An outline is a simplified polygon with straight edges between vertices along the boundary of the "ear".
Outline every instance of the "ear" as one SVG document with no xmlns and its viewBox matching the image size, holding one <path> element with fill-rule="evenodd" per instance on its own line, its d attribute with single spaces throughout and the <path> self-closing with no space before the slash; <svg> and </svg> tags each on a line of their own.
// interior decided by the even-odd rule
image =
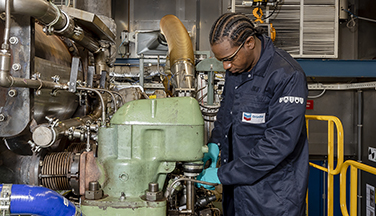
<svg viewBox="0 0 376 216">
<path fill-rule="evenodd" d="M 250 36 L 246 39 L 245 46 L 250 49 L 251 49 L 251 50 L 255 48 L 255 40 L 254 36 Z"/>
</svg>

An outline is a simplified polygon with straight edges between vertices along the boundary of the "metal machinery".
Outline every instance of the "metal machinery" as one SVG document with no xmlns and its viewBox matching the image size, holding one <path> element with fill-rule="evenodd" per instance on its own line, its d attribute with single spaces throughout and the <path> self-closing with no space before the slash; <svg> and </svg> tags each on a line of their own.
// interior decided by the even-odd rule
<svg viewBox="0 0 376 216">
<path fill-rule="evenodd" d="M 359 53 L 359 58 L 369 53 L 368 44 L 361 41 L 373 41 L 373 26 L 359 23 L 359 33 L 347 32 L 345 17 L 338 21 L 339 7 L 348 8 L 345 1 L 332 1 L 258 0 L 253 1 L 231 0 L 172 0 L 160 1 L 138 0 L 61 0 L 63 6 L 57 5 L 58 0 L 0 0 L 0 44 L 0 166 L 0 213 L 16 215 L 167 215 L 171 216 L 190 215 L 220 216 L 220 185 L 214 192 L 195 187 L 196 177 L 202 170 L 201 158 L 206 150 L 204 143 L 210 135 L 221 98 L 225 78 L 222 64 L 211 56 L 207 38 L 212 24 L 219 15 L 228 11 L 246 13 L 253 19 L 261 17 L 265 23 L 258 22 L 271 35 L 272 25 L 276 30 L 275 46 L 288 51 L 295 58 L 324 58 L 324 63 L 332 63 L 326 58 L 357 58 L 354 53 Z M 374 125 L 373 102 L 362 105 L 362 93 L 366 101 L 374 101 L 374 83 L 347 87 L 347 83 L 355 82 L 353 78 L 376 77 L 362 75 L 368 68 L 355 67 L 351 76 L 344 81 L 341 77 L 338 82 L 346 82 L 346 91 L 324 91 L 337 89 L 336 86 L 316 84 L 316 82 L 331 83 L 330 73 L 338 70 L 343 77 L 343 70 L 333 66 L 321 74 L 314 74 L 327 66 L 310 71 L 314 66 L 304 67 L 304 60 L 299 59 L 308 77 L 310 92 L 316 106 L 306 114 L 325 114 L 336 115 L 345 123 L 345 157 L 357 157 L 374 165 L 376 158 L 368 158 L 368 150 L 374 150 L 373 146 L 361 147 L 361 143 L 372 143 L 375 133 L 370 129 Z M 326 127 L 314 124 L 311 128 L 317 136 L 310 136 L 310 156 L 326 162 Z M 361 6 L 359 11 L 365 11 L 370 1 L 353 1 L 352 4 Z M 374 177 L 365 176 L 360 182 L 374 186 Z M 359 49 L 350 42 L 359 37 Z M 364 109 L 364 123 L 361 122 L 362 113 L 354 112 Z M 323 182 L 323 176 L 309 182 Z M 326 203 L 319 194 L 317 203 Z M 316 61 L 306 60 L 315 66 Z M 358 130 L 357 136 L 350 132 Z"/>
<path fill-rule="evenodd" d="M 206 205 L 216 199 L 214 195 L 204 191 L 195 191 L 195 177 L 203 170 L 202 157 L 206 151 L 204 125 L 200 107 L 196 99 L 192 98 L 196 93 L 194 58 L 191 40 L 182 23 L 174 15 L 168 15 L 161 19 L 161 39 L 168 44 L 171 73 L 172 95 L 177 97 L 150 100 L 142 87 L 137 85 L 122 89 L 110 79 L 109 72 L 115 60 L 116 50 L 115 42 L 116 28 L 113 20 L 109 18 L 111 9 L 105 9 L 104 5 L 111 5 L 111 1 L 98 1 L 98 8 L 93 8 L 94 1 L 81 1 L 77 8 L 65 6 L 58 7 L 50 1 L 40 0 L 1 0 L 0 10 L 5 12 L 0 25 L 3 41 L 0 52 L 0 137 L 4 138 L 0 146 L 0 212 L 4 215 L 139 215 L 194 215 L 199 214 L 212 215 L 212 211 Z M 92 12 L 76 8 L 98 10 Z"/>
</svg>

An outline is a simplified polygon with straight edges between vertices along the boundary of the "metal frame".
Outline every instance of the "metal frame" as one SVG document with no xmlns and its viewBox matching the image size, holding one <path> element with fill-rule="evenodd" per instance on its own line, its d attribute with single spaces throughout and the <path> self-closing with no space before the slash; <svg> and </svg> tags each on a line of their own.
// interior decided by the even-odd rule
<svg viewBox="0 0 376 216">
<path fill-rule="evenodd" d="M 347 209 L 346 198 L 346 175 L 348 167 L 351 166 L 350 171 L 351 175 L 350 184 L 350 215 L 352 216 L 356 216 L 357 214 L 357 210 L 358 188 L 358 169 L 376 175 L 376 168 L 367 165 L 351 160 L 347 160 L 342 166 L 340 174 L 340 201 L 341 211 L 343 215 L 344 216 L 349 216 L 349 213 Z"/>
<path fill-rule="evenodd" d="M 344 134 L 343 127 L 341 122 L 338 118 L 334 116 L 306 115 L 307 135 L 309 128 L 309 120 L 313 120 L 326 121 L 328 122 L 328 168 L 320 166 L 310 162 L 309 165 L 320 170 L 328 173 L 327 192 L 328 190 L 327 199 L 327 215 L 333 215 L 334 205 L 333 207 L 334 199 L 333 201 L 334 193 L 334 175 L 340 174 L 344 158 Z M 334 156 L 334 125 L 336 126 L 337 132 L 337 163 L 335 167 L 334 164 L 335 159 Z M 342 188 L 342 183 L 341 186 Z"/>
</svg>

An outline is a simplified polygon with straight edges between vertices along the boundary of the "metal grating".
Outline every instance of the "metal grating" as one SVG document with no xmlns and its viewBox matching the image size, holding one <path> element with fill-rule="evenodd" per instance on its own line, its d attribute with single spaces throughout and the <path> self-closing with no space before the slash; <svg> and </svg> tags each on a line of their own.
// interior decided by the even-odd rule
<svg viewBox="0 0 376 216">
<path fill-rule="evenodd" d="M 276 46 L 289 52 L 293 57 L 304 58 L 338 58 L 338 2 L 335 0 L 284 0 L 282 4 L 279 5 L 275 13 L 271 16 L 269 20 L 273 25 L 277 33 L 276 39 L 274 42 Z M 242 5 L 243 0 L 234 0 L 235 4 L 235 11 L 247 14 L 249 17 L 254 18 L 252 13 L 253 7 L 246 7 Z M 269 13 L 263 8 L 266 17 Z M 269 12 L 272 11 L 271 7 Z"/>
</svg>

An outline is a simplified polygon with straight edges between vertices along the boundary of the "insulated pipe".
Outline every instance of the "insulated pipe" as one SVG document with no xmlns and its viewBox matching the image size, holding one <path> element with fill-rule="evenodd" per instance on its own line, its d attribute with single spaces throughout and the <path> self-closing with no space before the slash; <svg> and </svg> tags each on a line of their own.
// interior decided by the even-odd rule
<svg viewBox="0 0 376 216">
<path fill-rule="evenodd" d="M 185 27 L 177 17 L 173 15 L 166 15 L 161 19 L 160 24 L 160 28 L 162 33 L 165 37 L 167 41 L 169 50 L 171 70 L 172 74 L 173 74 L 175 83 L 174 87 L 177 92 L 178 96 L 190 96 L 195 90 L 194 84 L 195 80 L 194 57 L 192 43 L 187 31 Z"/>
<path fill-rule="evenodd" d="M 10 214 L 23 215 L 29 215 L 52 216 L 50 215 L 59 216 L 74 216 L 79 215 L 73 203 L 68 200 L 56 192 L 52 190 L 42 187 L 37 186 L 19 185 L 15 184 L 11 186 L 11 190 L 7 193 L 10 194 Z M 5 185 L 0 184 L 0 191 L 2 191 Z"/>
<path fill-rule="evenodd" d="M 188 61 L 194 65 L 194 57 L 192 43 L 190 38 L 186 29 L 180 20 L 176 16 L 172 15 L 165 15 L 160 21 L 160 28 L 162 33 L 165 37 L 167 41 L 170 55 L 170 62 L 172 66 L 179 61 L 184 60 Z"/>
<path fill-rule="evenodd" d="M 67 22 L 66 17 L 64 16 L 57 17 L 59 13 L 57 8 L 47 1 L 43 0 L 10 0 L 11 6 L 10 4 L 10 9 L 11 13 L 18 14 L 28 15 L 38 19 L 41 23 L 46 24 L 52 23 L 57 18 L 54 28 L 58 30 L 64 28 Z M 0 0 L 0 11 L 6 11 L 6 0 Z"/>
<path fill-rule="evenodd" d="M 39 89 L 43 88 L 56 89 L 65 89 L 66 86 L 52 82 L 12 77 L 10 73 L 11 57 L 9 50 L 8 40 L 9 34 L 10 13 L 9 12 L 17 14 L 24 14 L 29 15 L 37 19 L 42 23 L 47 25 L 53 23 L 53 27 L 56 29 L 58 34 L 63 35 L 74 40 L 81 45 L 95 53 L 100 51 L 100 46 L 94 39 L 87 37 L 82 29 L 75 29 L 75 25 L 73 20 L 63 13 L 55 6 L 53 4 L 43 0 L 0 0 L 0 11 L 7 11 L 6 24 L 4 35 L 4 40 L 0 54 L 0 87 L 23 87 Z"/>
<path fill-rule="evenodd" d="M 44 25 L 52 24 L 57 34 L 62 35 L 76 41 L 79 44 L 88 49 L 92 52 L 95 53 L 100 51 L 100 45 L 95 40 L 90 37 L 88 37 L 82 29 L 76 29 L 74 21 L 54 5 L 44 0 L 10 0 L 10 12 L 16 14 L 28 15 L 35 18 Z M 0 11 L 7 11 L 6 2 L 9 0 L 0 0 Z"/>
<path fill-rule="evenodd" d="M 52 145 L 59 139 L 64 135 L 68 136 L 67 131 L 72 127 L 77 127 L 86 125 L 88 121 L 93 122 L 100 118 L 102 113 L 102 118 L 105 118 L 105 116 L 103 117 L 104 110 L 103 105 L 105 104 L 100 103 L 91 114 L 86 116 L 73 118 L 60 121 L 57 125 L 52 127 L 46 124 L 38 125 L 32 133 L 33 142 L 38 146 L 44 148 L 50 147 Z M 102 121 L 102 125 L 105 124 L 105 121 Z M 101 97 L 101 102 L 103 99 Z"/>
</svg>

